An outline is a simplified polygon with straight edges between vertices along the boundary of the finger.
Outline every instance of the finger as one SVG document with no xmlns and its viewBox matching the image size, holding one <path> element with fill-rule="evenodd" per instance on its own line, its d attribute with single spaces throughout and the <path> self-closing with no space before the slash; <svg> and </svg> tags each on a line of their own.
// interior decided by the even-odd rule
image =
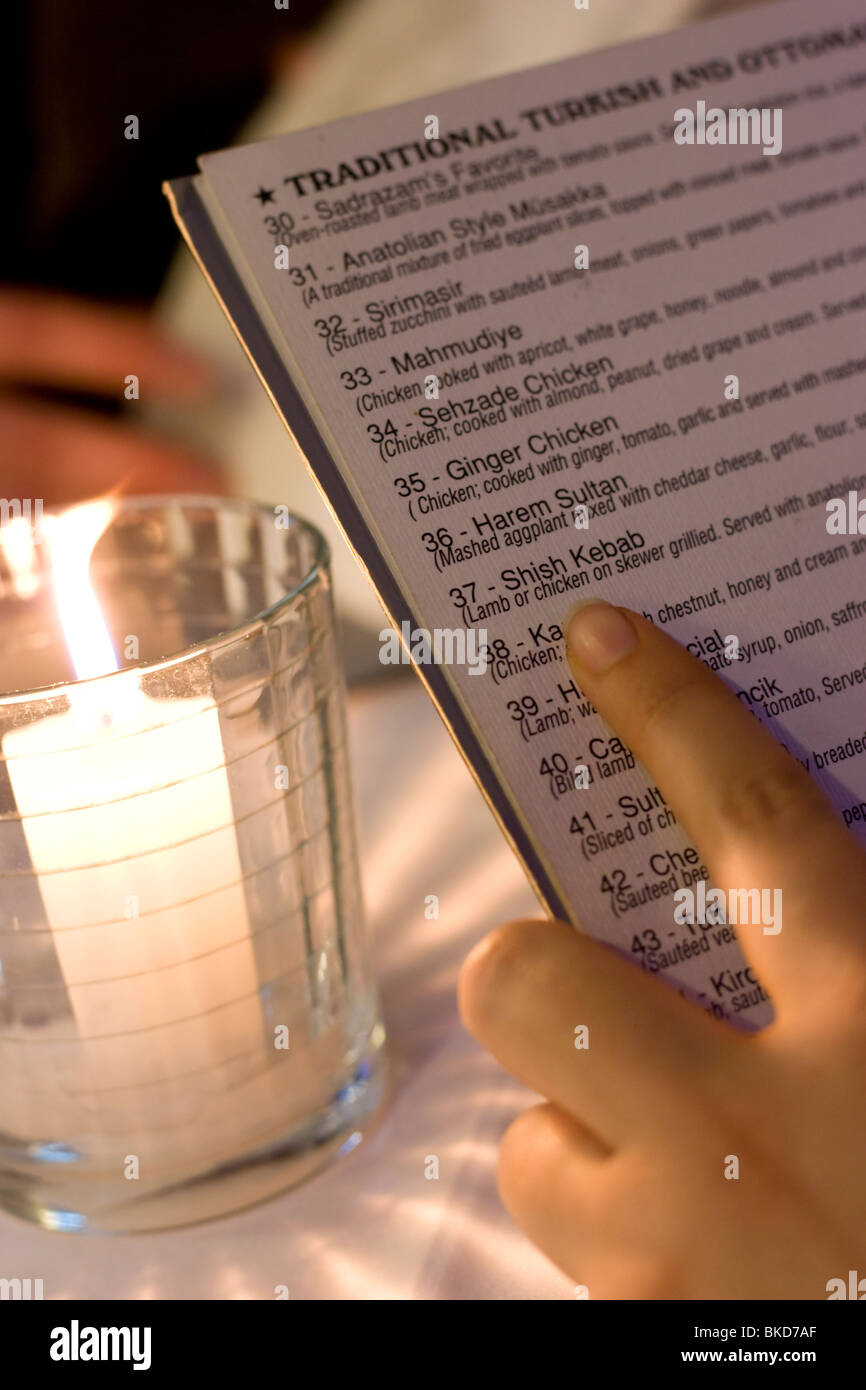
<svg viewBox="0 0 866 1390">
<path fill-rule="evenodd" d="M 585 1257 L 595 1206 L 595 1200 L 608 1151 L 571 1116 L 554 1105 L 547 1103 L 529 1108 L 514 1121 L 504 1135 L 500 1150 L 497 1179 L 501 1198 L 510 1215 L 535 1245 L 576 1282 L 586 1279 Z"/>
<path fill-rule="evenodd" d="M 844 828 L 826 798 L 798 762 L 761 726 L 725 684 L 676 642 L 634 612 L 594 602 L 575 611 L 567 628 L 566 650 L 575 679 L 605 719 L 651 773 L 710 869 L 714 883 L 724 890 L 782 889 L 782 931 L 744 924 L 738 933 L 743 947 L 784 1009 L 786 988 L 801 994 L 837 990 L 844 967 L 839 948 L 861 963 L 863 950 L 862 905 L 866 888 L 866 854 Z"/>
<path fill-rule="evenodd" d="M 141 390 L 165 398 L 194 399 L 219 390 L 218 370 L 195 354 L 168 341 L 163 333 L 143 314 L 59 295 L 27 291 L 7 290 L 0 294 L 0 378 L 101 390 L 121 398 L 127 374 L 138 376 Z"/>
<path fill-rule="evenodd" d="M 218 466 L 212 461 L 142 432 L 79 411 L 42 407 L 3 398 L 0 402 L 0 449 L 3 459 L 3 488 L 7 495 L 41 497 L 47 506 L 64 505 L 117 489 L 129 493 L 223 493 L 227 487 Z"/>
<path fill-rule="evenodd" d="M 654 1134 L 681 1120 L 684 1106 L 701 1105 L 697 1093 L 716 1095 L 715 1076 L 723 1076 L 727 1087 L 740 1068 L 736 1045 L 747 1046 L 733 1031 L 723 1028 L 671 990 L 667 990 L 607 948 L 560 922 L 514 922 L 488 936 L 468 957 L 459 975 L 458 998 L 465 1026 L 515 1076 L 562 1107 L 612 1147 L 639 1133 Z"/>
<path fill-rule="evenodd" d="M 677 1297 L 681 1279 L 678 1260 L 671 1256 L 671 1235 L 665 1207 L 653 1209 L 653 1196 L 660 1196 L 660 1184 L 671 1187 L 669 1171 L 654 1172 L 645 1152 L 632 1148 L 610 1156 L 596 1151 L 593 1140 L 572 1117 L 553 1104 L 542 1104 L 522 1113 L 505 1134 L 500 1151 L 498 1182 L 503 1204 L 526 1235 L 576 1283 L 575 1296 L 592 1299 L 636 1299 Z M 666 1206 L 676 1208 L 676 1198 L 669 1192 Z M 653 1235 L 648 1248 L 646 1237 L 647 1227 Z"/>
</svg>

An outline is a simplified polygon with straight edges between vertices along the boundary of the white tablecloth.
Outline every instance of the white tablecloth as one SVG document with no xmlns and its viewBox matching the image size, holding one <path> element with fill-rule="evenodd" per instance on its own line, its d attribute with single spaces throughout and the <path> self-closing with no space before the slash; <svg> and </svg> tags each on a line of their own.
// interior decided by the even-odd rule
<svg viewBox="0 0 866 1390">
<path fill-rule="evenodd" d="M 573 1287 L 514 1229 L 495 1192 L 495 1158 L 500 1133 L 533 1096 L 510 1078 L 464 1033 L 455 1008 L 455 978 L 461 960 L 485 930 L 503 920 L 540 911 L 525 879 L 417 678 L 397 676 L 352 692 L 349 709 L 368 917 L 381 981 L 393 1079 L 390 1103 L 376 1130 L 356 1151 L 296 1190 L 258 1208 L 198 1227 L 146 1236 L 58 1235 L 0 1214 L 0 1277 L 43 1278 L 45 1299 L 273 1299 L 276 1285 L 288 1285 L 290 1299 L 572 1299 Z M 433 893 L 439 897 L 439 920 L 424 918 L 424 899 Z M 439 1157 L 439 1180 L 424 1177 L 427 1155 Z"/>
</svg>

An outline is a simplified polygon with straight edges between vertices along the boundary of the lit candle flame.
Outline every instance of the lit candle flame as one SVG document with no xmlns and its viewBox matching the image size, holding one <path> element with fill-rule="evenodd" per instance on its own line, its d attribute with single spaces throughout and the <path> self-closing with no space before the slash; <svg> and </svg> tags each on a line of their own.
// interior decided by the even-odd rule
<svg viewBox="0 0 866 1390">
<path fill-rule="evenodd" d="M 54 579 L 55 598 L 61 624 L 77 679 L 83 680 L 118 670 L 118 663 L 108 630 L 90 581 L 89 567 L 93 549 L 114 515 L 115 503 L 108 497 L 71 508 L 59 515 L 51 515 L 43 519 L 43 534 L 49 549 Z"/>
</svg>

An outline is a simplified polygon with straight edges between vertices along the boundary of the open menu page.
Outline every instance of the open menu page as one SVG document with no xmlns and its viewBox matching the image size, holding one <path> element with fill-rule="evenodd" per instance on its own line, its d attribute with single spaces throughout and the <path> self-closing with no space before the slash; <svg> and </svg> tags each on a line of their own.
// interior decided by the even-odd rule
<svg viewBox="0 0 866 1390">
<path fill-rule="evenodd" d="M 866 14 L 851 0 L 763 5 L 657 38 L 512 75 L 202 158 L 195 190 L 368 533 L 367 570 L 383 565 L 413 614 L 401 637 L 423 671 L 436 671 L 439 706 L 453 729 L 471 730 L 470 763 L 491 766 L 512 814 L 511 837 L 550 907 L 682 988 L 718 1016 L 752 1028 L 771 1018 L 770 1001 L 736 944 L 739 931 L 783 930 L 781 909 L 747 925 L 705 910 L 707 871 L 661 794 L 574 684 L 563 656 L 562 626 L 572 603 L 593 595 L 640 610 L 727 679 L 747 708 L 803 762 L 856 831 L 866 820 L 866 317 Z M 384 630 L 382 661 L 401 660 L 401 646 Z"/>
</svg>

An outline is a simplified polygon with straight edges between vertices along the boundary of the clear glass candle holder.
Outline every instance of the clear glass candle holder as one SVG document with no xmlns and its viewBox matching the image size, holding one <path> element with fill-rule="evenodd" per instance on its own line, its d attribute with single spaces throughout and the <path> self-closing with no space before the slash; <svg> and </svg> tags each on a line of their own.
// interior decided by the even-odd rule
<svg viewBox="0 0 866 1390">
<path fill-rule="evenodd" d="M 364 934 L 347 751 L 342 670 L 336 646 L 326 543 L 312 527 L 273 508 L 222 499 L 163 497 L 122 500 L 93 552 L 89 575 L 120 669 L 83 682 L 72 679 L 45 545 L 33 545 L 26 582 L 13 548 L 0 548 L 0 739 L 0 1207 L 54 1230 L 150 1230 L 210 1218 L 281 1191 L 356 1145 L 384 1095 L 383 1034 Z"/>
</svg>

